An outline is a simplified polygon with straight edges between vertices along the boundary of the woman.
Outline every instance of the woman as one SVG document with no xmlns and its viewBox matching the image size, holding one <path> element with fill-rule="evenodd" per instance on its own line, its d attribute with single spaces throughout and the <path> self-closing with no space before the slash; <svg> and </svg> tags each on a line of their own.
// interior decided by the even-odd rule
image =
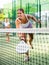
<svg viewBox="0 0 49 65">
<path fill-rule="evenodd" d="M 4 27 L 5 29 L 9 29 L 10 27 L 10 23 L 8 18 L 5 18 Z M 7 42 L 9 42 L 9 32 L 7 32 L 6 35 L 7 38 L 6 39 Z"/>
<path fill-rule="evenodd" d="M 29 20 L 31 19 L 35 21 L 36 22 L 40 23 L 40 21 L 39 21 L 33 16 L 28 14 L 24 14 L 24 10 L 22 9 L 18 9 L 17 12 L 17 16 L 18 16 L 15 22 L 16 26 L 16 28 L 32 28 L 32 22 Z M 33 38 L 33 34 L 32 33 L 28 33 L 29 38 L 27 40 L 27 34 L 23 33 L 18 33 L 20 39 L 26 42 L 28 41 L 31 48 L 33 48 L 32 43 Z M 24 61 L 28 61 L 29 59 L 29 53 L 27 51 L 26 55 L 26 59 L 25 57 Z"/>
</svg>

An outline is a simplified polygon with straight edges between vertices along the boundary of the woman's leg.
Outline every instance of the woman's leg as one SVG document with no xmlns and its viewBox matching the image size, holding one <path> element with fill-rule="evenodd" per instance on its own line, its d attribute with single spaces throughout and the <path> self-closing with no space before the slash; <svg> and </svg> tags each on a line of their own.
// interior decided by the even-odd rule
<svg viewBox="0 0 49 65">
<path fill-rule="evenodd" d="M 33 42 L 33 34 L 31 33 L 28 34 L 27 42 L 30 46 L 33 50 L 32 40 Z"/>
<path fill-rule="evenodd" d="M 24 61 L 29 61 L 29 51 L 24 55 L 26 55 L 24 59 Z"/>
<path fill-rule="evenodd" d="M 20 40 L 24 40 L 26 43 L 26 34 L 24 33 L 19 33 L 18 35 Z"/>
<path fill-rule="evenodd" d="M 9 41 L 9 33 L 7 31 L 6 35 L 7 39 L 6 37 L 6 41 L 10 42 Z"/>
</svg>

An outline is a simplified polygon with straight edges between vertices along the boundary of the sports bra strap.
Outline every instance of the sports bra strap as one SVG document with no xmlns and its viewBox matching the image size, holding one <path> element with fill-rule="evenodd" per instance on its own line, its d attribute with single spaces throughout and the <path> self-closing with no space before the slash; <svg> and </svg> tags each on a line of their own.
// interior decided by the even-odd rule
<svg viewBox="0 0 49 65">
<path fill-rule="evenodd" d="M 27 14 L 25 14 L 27 21 L 28 19 Z"/>
</svg>

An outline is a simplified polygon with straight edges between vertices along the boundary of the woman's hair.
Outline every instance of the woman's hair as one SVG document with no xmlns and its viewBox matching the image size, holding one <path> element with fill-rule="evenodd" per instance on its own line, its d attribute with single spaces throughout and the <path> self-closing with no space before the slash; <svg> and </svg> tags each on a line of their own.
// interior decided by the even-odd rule
<svg viewBox="0 0 49 65">
<path fill-rule="evenodd" d="M 18 11 L 19 10 L 23 12 L 24 14 L 24 10 L 21 8 L 16 11 Z"/>
</svg>

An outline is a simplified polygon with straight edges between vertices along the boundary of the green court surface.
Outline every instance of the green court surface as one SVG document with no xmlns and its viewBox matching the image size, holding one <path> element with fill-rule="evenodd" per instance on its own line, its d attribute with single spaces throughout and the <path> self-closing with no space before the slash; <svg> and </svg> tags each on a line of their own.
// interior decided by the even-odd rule
<svg viewBox="0 0 49 65">
<path fill-rule="evenodd" d="M 16 36 L 10 36 L 10 41 L 8 42 L 6 42 L 6 37 L 4 36 L 5 37 L 1 36 L 0 37 L 0 65 L 49 65 L 49 34 L 34 34 L 34 38 L 32 43 L 34 48 L 35 49 L 30 49 L 29 52 L 30 60 L 26 62 L 23 61 L 25 57 L 25 54 L 18 54 L 16 51 L 16 46 L 19 42 L 19 38 Z"/>
</svg>

